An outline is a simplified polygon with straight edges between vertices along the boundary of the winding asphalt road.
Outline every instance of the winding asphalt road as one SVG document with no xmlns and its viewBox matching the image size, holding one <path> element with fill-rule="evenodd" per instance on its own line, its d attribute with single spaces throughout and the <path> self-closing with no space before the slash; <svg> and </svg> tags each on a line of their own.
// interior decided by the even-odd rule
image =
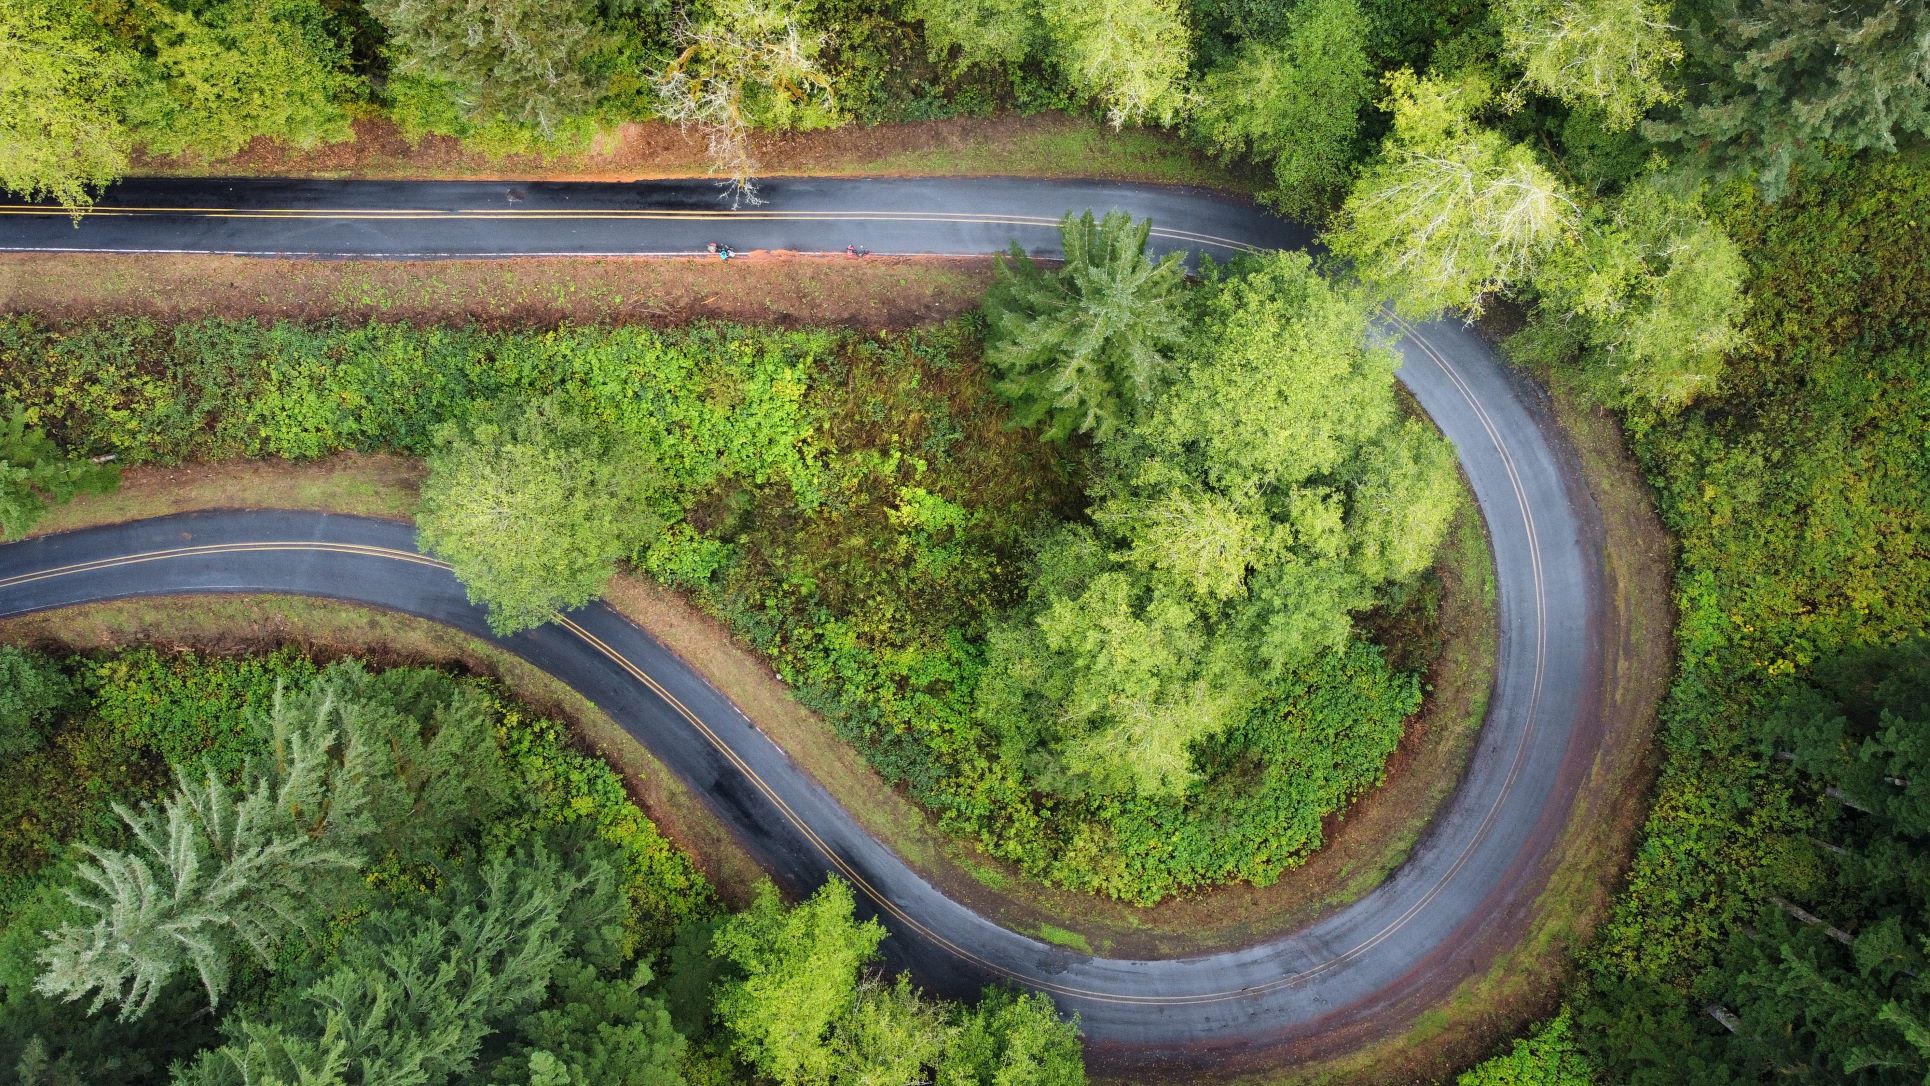
<svg viewBox="0 0 1930 1086">
<path fill-rule="evenodd" d="M 1406 1023 L 1519 939 L 1600 738 L 1604 606 L 1600 518 L 1541 396 L 1462 325 L 1400 326 L 1401 379 L 1456 446 L 1489 528 L 1497 568 L 1500 645 L 1488 715 L 1465 778 L 1401 869 L 1376 890 L 1296 931 L 1244 949 L 1184 959 L 1143 961 L 1090 957 L 1003 929 L 944 896 L 859 825 L 731 704 L 652 638 L 600 603 L 502 643 L 595 701 L 701 794 L 781 884 L 802 893 L 834 872 L 850 880 L 893 932 L 886 952 L 931 990 L 960 996 L 996 980 L 1036 987 L 1081 1016 L 1096 1064 L 1119 1071 L 1225 1066 L 1333 1053 Z M 118 185 L 77 228 L 50 208 L 0 205 L 0 249 L 385 257 L 690 253 L 717 239 L 739 248 L 838 251 L 851 242 L 882 252 L 989 253 L 1015 237 L 1035 254 L 1055 255 L 1055 222 L 1066 209 L 1119 207 L 1154 219 L 1156 248 L 1211 252 L 1306 245 L 1306 233 L 1249 205 L 1203 192 L 1147 186 L 1002 180 L 773 180 L 765 207 L 730 212 L 707 183 L 605 184 L 139 181 Z M 0 547 L 0 616 L 133 596 L 222 592 L 294 593 L 355 601 L 422 616 L 486 638 L 489 630 L 446 568 L 416 553 L 411 528 L 397 523 L 313 513 L 234 511 L 172 517 L 45 537 Z"/>
</svg>

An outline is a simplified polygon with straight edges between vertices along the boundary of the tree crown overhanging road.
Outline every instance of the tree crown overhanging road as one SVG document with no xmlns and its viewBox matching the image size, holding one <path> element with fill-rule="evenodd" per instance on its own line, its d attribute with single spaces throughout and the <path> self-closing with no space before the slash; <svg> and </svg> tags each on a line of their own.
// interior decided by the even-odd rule
<svg viewBox="0 0 1930 1086">
<path fill-rule="evenodd" d="M 887 956 L 937 992 L 960 995 L 999 980 L 1043 989 L 1077 1015 L 1101 1062 L 1143 1068 L 1214 1060 L 1214 1052 L 1278 1045 L 1306 1054 L 1403 1024 L 1522 936 L 1600 733 L 1601 532 L 1573 456 L 1532 389 L 1464 325 L 1397 325 L 1403 382 L 1456 448 L 1488 526 L 1495 557 L 1501 641 L 1487 719 L 1466 776 L 1402 868 L 1373 892 L 1301 929 L 1244 949 L 1181 960 L 1133 961 L 1089 957 L 1000 928 L 942 894 L 864 829 L 718 694 L 654 640 L 599 603 L 503 643 L 595 701 L 697 791 L 789 891 L 804 892 L 836 873 L 890 926 Z M 0 250 L 224 253 L 369 258 L 699 253 L 717 239 L 737 249 L 840 253 L 851 243 L 882 253 L 987 254 L 1016 238 L 1030 253 L 1050 257 L 1066 209 L 1120 209 L 1154 220 L 1151 249 L 1225 257 L 1245 249 L 1305 247 L 1307 234 L 1242 202 L 1195 190 L 1081 182 L 776 179 L 763 188 L 769 204 L 732 213 L 708 183 L 576 184 L 153 180 L 116 185 L 77 229 L 59 209 L 12 205 L 0 220 Z M 0 614 L 16 614 L 106 599 L 201 592 L 282 592 L 346 599 L 414 614 L 488 637 L 487 623 L 443 566 L 422 560 L 407 526 L 350 517 L 264 511 L 198 514 L 47 537 L 0 547 Z"/>
</svg>

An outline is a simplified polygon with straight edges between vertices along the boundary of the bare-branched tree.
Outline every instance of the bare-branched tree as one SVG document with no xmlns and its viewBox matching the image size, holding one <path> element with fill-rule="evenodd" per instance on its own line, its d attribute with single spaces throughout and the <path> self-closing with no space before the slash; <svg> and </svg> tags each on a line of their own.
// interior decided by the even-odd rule
<svg viewBox="0 0 1930 1086">
<path fill-rule="evenodd" d="M 749 141 L 752 127 L 792 127 L 808 106 L 828 104 L 832 92 L 829 77 L 816 65 L 824 40 L 801 29 L 796 0 L 724 0 L 705 21 L 686 20 L 677 30 L 682 52 L 654 81 L 662 117 L 685 126 L 697 125 L 706 135 L 711 174 L 720 176 L 734 206 L 761 204 L 755 182 L 758 166 Z"/>
</svg>

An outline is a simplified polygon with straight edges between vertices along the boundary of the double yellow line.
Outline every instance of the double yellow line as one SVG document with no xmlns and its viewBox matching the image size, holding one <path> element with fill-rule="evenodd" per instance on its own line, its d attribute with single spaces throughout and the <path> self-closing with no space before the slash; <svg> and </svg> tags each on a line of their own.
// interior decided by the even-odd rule
<svg viewBox="0 0 1930 1086">
<path fill-rule="evenodd" d="M 676 221 L 935 223 L 1056 228 L 1061 220 L 1049 217 L 951 212 L 784 211 L 780 210 L 514 209 L 352 208 L 348 209 L 127 206 L 95 206 L 82 219 L 174 216 L 215 219 L 275 219 L 341 221 L 628 221 L 645 220 Z M 1244 252 L 1259 251 L 1255 245 L 1206 233 L 1154 226 L 1151 235 L 1167 240 Z M 68 218 L 71 214 L 64 208 L 19 204 L 0 204 L 0 215 Z"/>
<path fill-rule="evenodd" d="M 939 933 L 903 909 L 836 852 L 746 759 L 675 695 L 630 658 L 568 616 L 557 615 L 558 624 L 656 696 L 727 759 L 840 874 L 901 925 L 988 973 L 1061 995 L 1114 1004 L 1173 1006 L 1222 1002 L 1295 986 L 1354 958 L 1386 940 L 1418 915 L 1468 857 L 1465 853 L 1433 889 L 1393 923 L 1354 948 L 1310 968 L 1251 987 L 1188 995 L 1132 995 L 1097 991 L 1018 972 L 983 957 Z M 449 565 L 416 552 L 363 544 L 311 541 L 263 541 L 185 546 L 74 563 L 0 579 L 0 590 L 56 578 L 171 560 L 239 554 L 282 553 L 329 553 L 400 562 L 448 572 Z M 1449 371 L 1461 392 L 1473 403 L 1471 390 Z M 1482 827 L 1481 836 L 1499 809 L 1499 799 Z M 1516 490 L 1526 515 L 1526 498 L 1516 481 Z M 1538 696 L 1541 659 L 1536 660 L 1536 687 Z M 1519 753 L 1509 776 L 1510 783 L 1521 762 Z M 1445 359 L 1426 346 L 1429 353 L 1446 366 Z M 1498 445 L 1499 435 L 1482 415 Z M 1539 571 L 1537 563 L 1537 609 L 1539 614 Z"/>
</svg>

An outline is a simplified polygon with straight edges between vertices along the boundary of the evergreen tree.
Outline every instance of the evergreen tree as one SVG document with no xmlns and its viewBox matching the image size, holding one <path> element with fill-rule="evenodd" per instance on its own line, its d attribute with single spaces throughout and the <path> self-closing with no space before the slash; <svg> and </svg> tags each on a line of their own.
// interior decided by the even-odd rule
<svg viewBox="0 0 1930 1086">
<path fill-rule="evenodd" d="M 1750 929 L 1736 932 L 1726 957 L 1723 999 L 1739 1025 L 1726 1039 L 1731 1066 L 1780 1077 L 1867 1085 L 1920 1079 L 1930 1067 L 1930 923 L 1921 906 L 1930 894 L 1930 698 L 1930 641 L 1920 640 L 1825 661 L 1784 697 L 1764 727 L 1765 748 L 1786 753 L 1819 803 L 1820 823 L 1809 837 L 1792 842 Z"/>
<path fill-rule="evenodd" d="M 88 6 L 59 0 L 0 0 L 0 188 L 26 199 L 52 199 L 77 212 L 92 204 L 93 193 L 126 172 L 132 139 L 122 113 L 123 102 L 138 69 L 138 57 L 113 39 L 94 19 Z M 10 519 L 0 518 L 0 527 L 18 531 Z"/>
<path fill-rule="evenodd" d="M 15 406 L 0 424 L 0 538 L 17 536 L 29 530 L 50 504 L 61 504 L 82 493 L 110 493 L 118 483 L 118 470 L 111 465 L 67 457 L 39 428 L 29 427 L 24 409 Z"/>
<path fill-rule="evenodd" d="M 1144 253 L 1152 222 L 1135 224 L 1126 213 L 1112 212 L 1096 223 L 1090 211 L 1075 220 L 1069 213 L 1059 228 L 1066 261 L 1057 272 L 1040 269 L 1015 242 L 1008 258 L 1000 260 L 995 284 L 984 303 L 989 326 L 986 356 L 1001 376 L 999 393 L 1014 404 L 1014 421 L 1027 426 L 1047 419 L 1046 440 L 1060 440 L 1075 432 L 1089 432 L 1102 440 L 1151 402 L 1173 350 L 1183 340 L 1184 268 L 1177 253 L 1153 263 Z"/>
<path fill-rule="evenodd" d="M 69 891 L 84 917 L 50 932 L 38 988 L 45 994 L 70 1001 L 94 993 L 91 1011 L 116 1002 L 123 1021 L 140 1017 L 175 975 L 195 972 L 211 1004 L 217 1005 L 229 984 L 234 960 L 246 951 L 266 965 L 284 938 L 309 926 L 342 885 L 334 876 L 359 864 L 360 856 L 328 843 L 328 828 L 354 819 L 359 800 L 353 787 L 333 788 L 329 751 L 335 735 L 290 727 L 275 734 L 275 755 L 252 764 L 239 793 L 211 775 L 200 785 L 182 779 L 174 795 L 157 808 L 138 813 L 116 805 L 135 842 L 132 851 L 113 851 L 87 845 L 88 860 L 77 866 L 76 877 L 84 885 Z"/>
<path fill-rule="evenodd" d="M 550 999 L 542 1008 L 518 1018 L 509 1031 L 514 1036 L 511 1055 L 497 1062 L 488 1080 L 507 1086 L 534 1086 L 545 1075 L 569 1086 L 618 1083 L 628 1086 L 684 1086 L 681 1062 L 687 1042 L 673 1027 L 664 1001 L 645 993 L 652 976 L 646 965 L 638 964 L 628 974 L 606 979 L 584 961 L 568 958 L 554 969 Z"/>
<path fill-rule="evenodd" d="M 417 518 L 423 548 L 448 561 L 474 602 L 488 606 L 490 627 L 503 635 L 546 622 L 558 611 L 582 606 L 598 595 L 614 573 L 617 560 L 649 542 L 656 529 L 661 477 L 652 458 L 631 435 L 591 417 L 587 408 L 557 395 L 460 427 L 445 424 L 428 459 L 430 474 L 423 486 Z"/>
<path fill-rule="evenodd" d="M 270 732 L 279 736 L 301 722 L 307 731 L 339 735 L 340 775 L 351 782 L 358 802 L 352 812 L 337 806 L 330 811 L 335 837 L 353 850 L 410 864 L 435 861 L 451 842 L 472 839 L 486 826 L 509 813 L 514 777 L 495 736 L 495 716 L 482 693 L 437 673 L 411 669 L 370 674 L 353 660 L 332 665 L 306 689 L 278 692 L 270 714 Z"/>
<path fill-rule="evenodd" d="M 175 1077 L 176 1086 L 236 1086 L 265 1081 L 375 1086 L 403 1083 L 437 1086 L 469 1073 L 476 1066 L 484 1038 L 539 1002 L 570 946 L 562 921 L 570 898 L 609 871 L 572 872 L 544 849 L 518 854 L 493 853 L 474 873 L 447 871 L 443 888 L 416 907 L 375 910 L 366 916 L 332 959 L 327 973 L 283 997 L 270 1017 L 237 1022 L 226 1045 L 206 1053 Z"/>
<path fill-rule="evenodd" d="M 1768 197 L 1780 197 L 1793 165 L 1819 161 L 1826 147 L 1892 152 L 1905 137 L 1930 135 L 1930 6 L 1916 0 L 1786 0 L 1775 4 L 1714 0 L 1687 24 L 1691 91 L 1673 116 L 1659 117 L 1644 128 L 1651 139 L 1676 145 L 1702 170 L 1753 172 Z"/>
</svg>

